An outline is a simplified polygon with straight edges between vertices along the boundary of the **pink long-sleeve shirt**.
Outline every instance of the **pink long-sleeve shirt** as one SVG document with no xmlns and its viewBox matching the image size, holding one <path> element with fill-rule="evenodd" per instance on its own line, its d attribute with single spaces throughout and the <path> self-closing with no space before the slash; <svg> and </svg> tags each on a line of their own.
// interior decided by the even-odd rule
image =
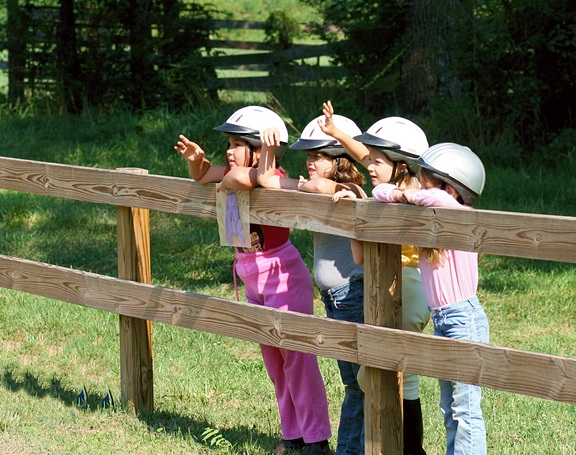
<svg viewBox="0 0 576 455">
<path fill-rule="evenodd" d="M 419 262 L 425 292 L 430 309 L 442 308 L 461 301 L 466 300 L 476 295 L 478 283 L 478 253 L 455 250 L 444 250 L 445 254 L 444 259 L 441 264 L 432 266 L 422 255 Z M 440 189 L 421 190 L 414 194 L 412 201 L 415 205 L 434 207 L 441 207 L 469 209 L 469 207 L 462 205 L 446 192 Z M 380 184 L 375 187 L 372 193 L 375 199 L 382 202 L 395 202 L 392 197 L 392 191 L 397 187 L 392 184 Z"/>
</svg>

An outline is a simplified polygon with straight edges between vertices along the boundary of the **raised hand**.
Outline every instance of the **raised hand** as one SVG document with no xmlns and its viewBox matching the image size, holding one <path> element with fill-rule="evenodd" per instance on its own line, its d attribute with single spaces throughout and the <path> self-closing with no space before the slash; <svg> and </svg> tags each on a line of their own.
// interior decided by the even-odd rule
<svg viewBox="0 0 576 455">
<path fill-rule="evenodd" d="M 334 109 L 330 101 L 326 101 L 328 102 L 323 103 L 323 113 L 325 117 L 324 124 L 320 119 L 318 122 L 320 129 L 326 134 L 333 137 L 338 134 L 339 129 L 335 126 L 332 120 L 332 116 L 334 115 Z"/>
<path fill-rule="evenodd" d="M 280 132 L 277 128 L 269 128 L 263 131 L 260 138 L 263 144 L 268 147 L 276 147 L 281 145 L 280 136 Z"/>
<path fill-rule="evenodd" d="M 189 161 L 202 161 L 205 155 L 205 153 L 201 147 L 197 144 L 191 141 L 183 135 L 180 135 L 176 146 L 174 146 L 174 149 L 183 156 Z"/>
</svg>

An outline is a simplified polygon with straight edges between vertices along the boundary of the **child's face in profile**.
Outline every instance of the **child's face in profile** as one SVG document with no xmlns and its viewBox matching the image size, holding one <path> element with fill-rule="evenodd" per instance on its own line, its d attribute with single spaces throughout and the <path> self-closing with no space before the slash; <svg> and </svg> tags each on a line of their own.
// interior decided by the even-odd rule
<svg viewBox="0 0 576 455">
<path fill-rule="evenodd" d="M 369 147 L 369 151 L 370 163 L 367 168 L 373 185 L 375 186 L 382 183 L 387 183 L 391 181 L 393 177 L 392 174 L 394 169 L 393 162 L 381 151 L 375 148 Z"/>
<path fill-rule="evenodd" d="M 247 142 L 237 137 L 233 136 L 228 136 L 228 147 L 226 151 L 226 156 L 230 169 L 239 166 L 249 166 L 252 164 L 247 162 L 250 158 L 250 149 Z"/>
<path fill-rule="evenodd" d="M 332 169 L 334 161 L 332 157 L 323 153 L 313 152 L 315 151 L 309 151 L 307 161 L 306 160 L 307 168 L 309 173 L 309 177 L 311 180 L 317 178 L 325 177 L 327 173 Z"/>
</svg>

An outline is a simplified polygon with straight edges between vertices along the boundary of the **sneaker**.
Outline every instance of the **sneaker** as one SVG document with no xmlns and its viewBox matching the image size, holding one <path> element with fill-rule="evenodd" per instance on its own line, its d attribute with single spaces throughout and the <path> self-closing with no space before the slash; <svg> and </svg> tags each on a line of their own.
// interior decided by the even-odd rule
<svg viewBox="0 0 576 455">
<path fill-rule="evenodd" d="M 303 448 L 304 448 L 306 444 L 302 438 L 290 440 L 285 440 L 272 452 L 275 454 L 294 453 L 292 452 L 298 451 Z"/>
<path fill-rule="evenodd" d="M 303 455 L 326 455 L 330 453 L 329 445 L 327 440 L 306 444 L 304 448 Z"/>
</svg>

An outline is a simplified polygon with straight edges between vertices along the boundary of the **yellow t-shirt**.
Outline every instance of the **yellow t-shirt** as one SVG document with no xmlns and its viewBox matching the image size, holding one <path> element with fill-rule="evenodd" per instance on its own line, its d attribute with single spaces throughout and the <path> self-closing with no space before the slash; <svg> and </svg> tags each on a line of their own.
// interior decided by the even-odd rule
<svg viewBox="0 0 576 455">
<path fill-rule="evenodd" d="M 402 266 L 405 266 L 419 268 L 419 261 L 417 253 L 416 255 L 416 250 L 414 246 L 406 245 L 402 245 Z"/>
</svg>

